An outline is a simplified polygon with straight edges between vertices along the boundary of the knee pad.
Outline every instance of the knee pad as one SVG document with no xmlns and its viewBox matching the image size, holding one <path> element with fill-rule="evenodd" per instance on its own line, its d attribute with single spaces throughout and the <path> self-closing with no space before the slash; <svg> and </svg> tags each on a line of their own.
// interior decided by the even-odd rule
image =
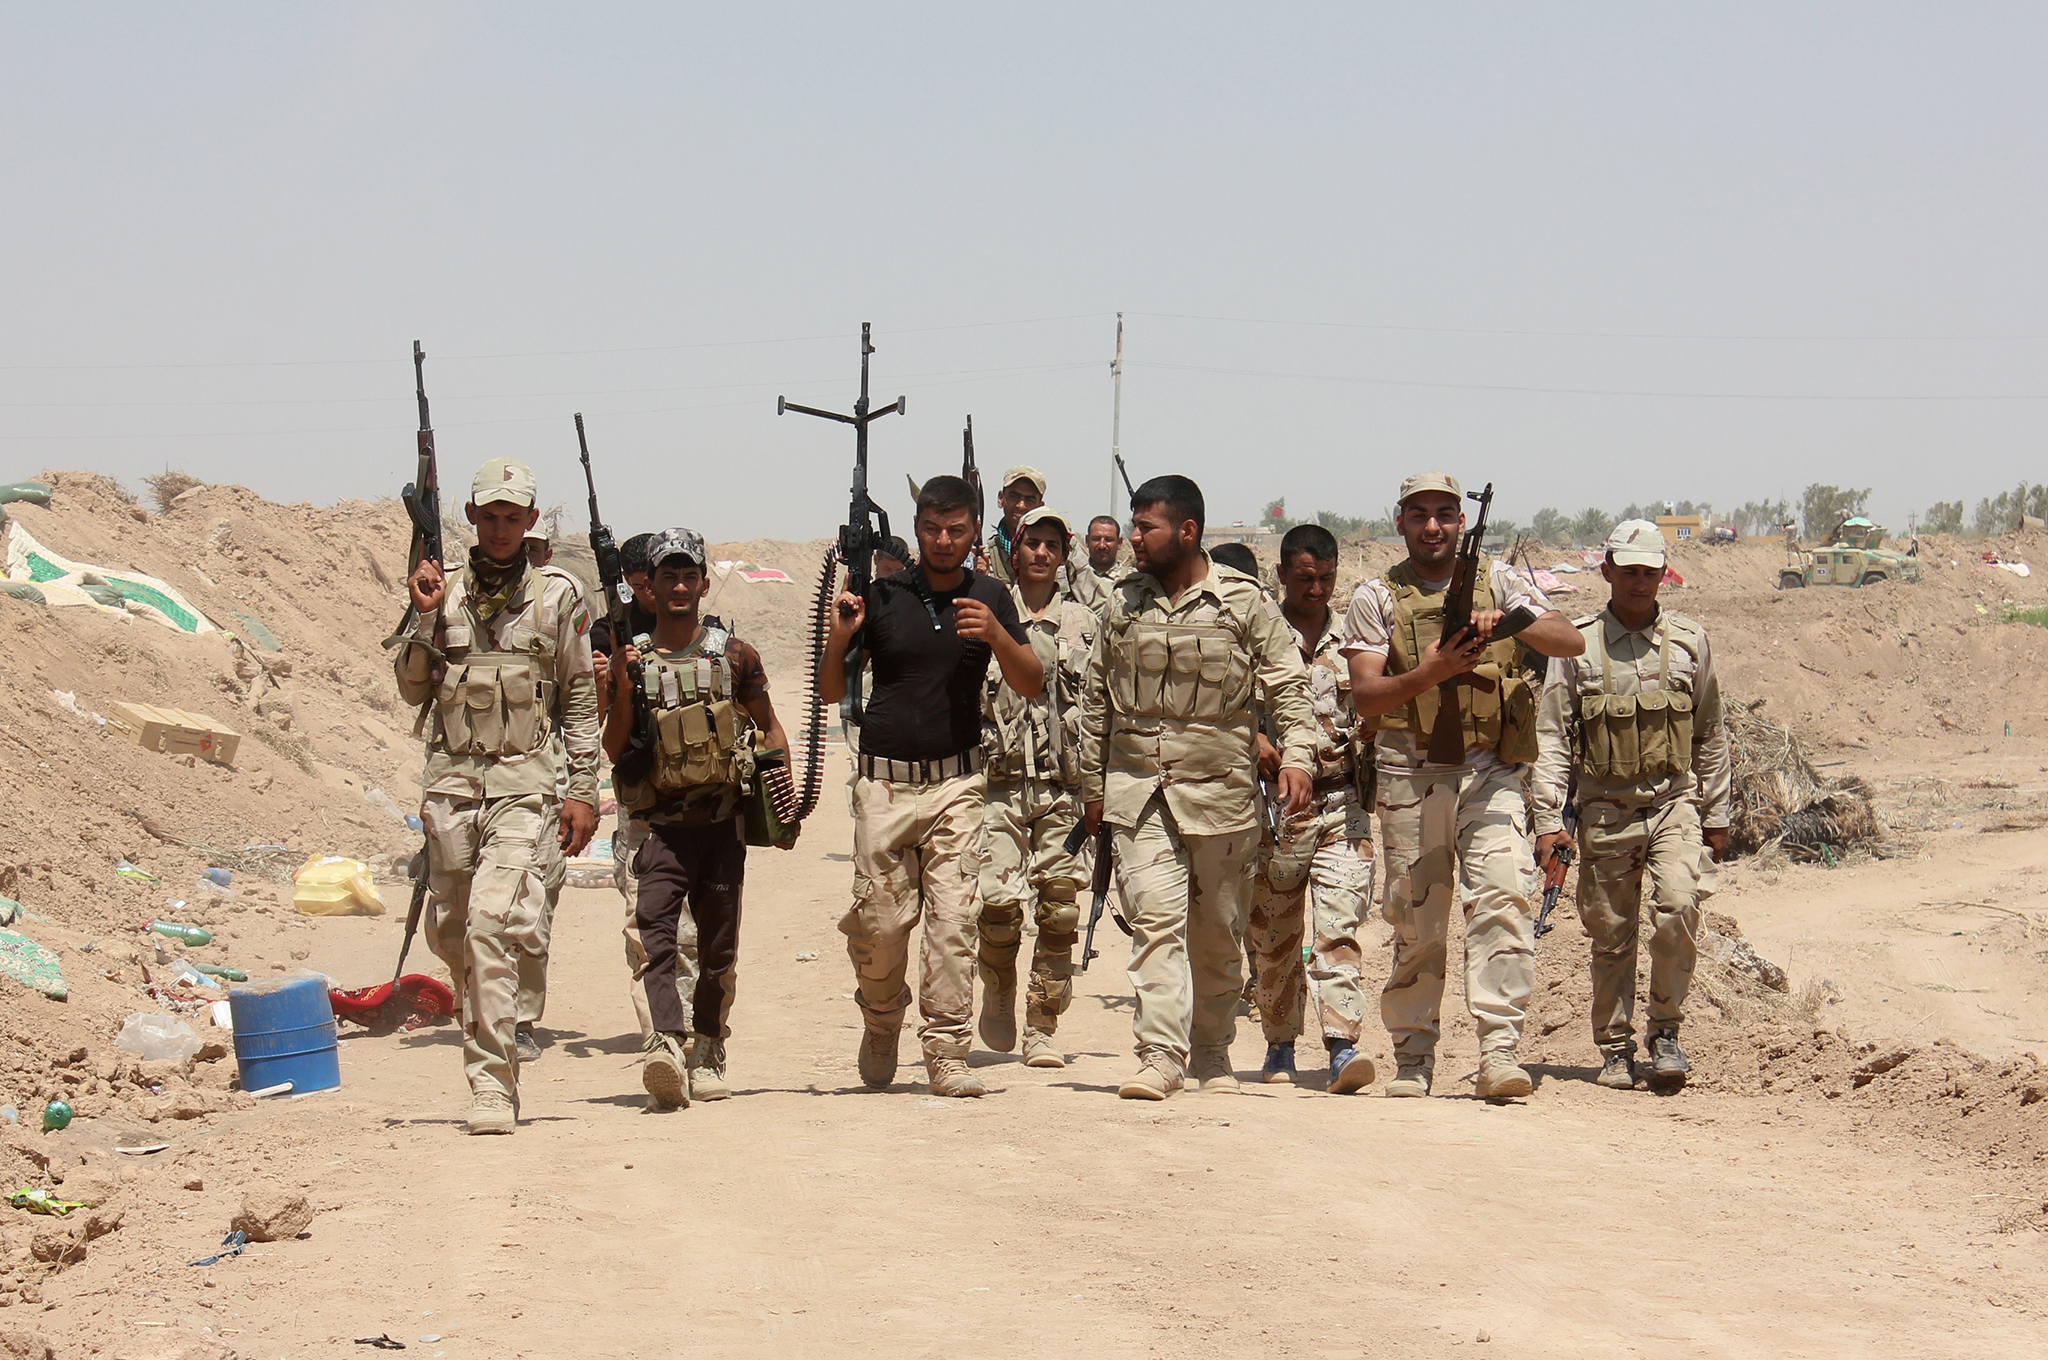
<svg viewBox="0 0 2048 1360">
<path fill-rule="evenodd" d="M 1054 880 L 1046 884 L 1042 890 L 1036 913 L 1037 924 L 1041 932 L 1054 935 L 1072 934 L 1077 928 L 1080 918 L 1080 909 L 1076 900 L 1077 885 L 1067 880 Z"/>
</svg>

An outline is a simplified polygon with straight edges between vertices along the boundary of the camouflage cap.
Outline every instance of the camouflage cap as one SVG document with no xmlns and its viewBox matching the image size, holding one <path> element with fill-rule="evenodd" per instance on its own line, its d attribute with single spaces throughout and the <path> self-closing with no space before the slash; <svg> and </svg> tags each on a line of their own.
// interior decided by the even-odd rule
<svg viewBox="0 0 2048 1360">
<path fill-rule="evenodd" d="M 1443 472 L 1430 471 L 1411 475 L 1401 483 L 1397 504 L 1405 505 L 1409 498 L 1420 493 L 1432 491 L 1445 492 L 1462 501 L 1463 495 L 1462 488 L 1457 479 Z"/>
<path fill-rule="evenodd" d="M 1030 482 L 1041 496 L 1045 494 L 1048 484 L 1045 475 L 1037 469 L 1029 465 L 1016 465 L 1007 469 L 1003 477 L 1002 488 L 1007 489 L 1020 480 Z"/>
<path fill-rule="evenodd" d="M 1666 561 L 1667 545 L 1661 529 L 1653 522 L 1638 519 L 1620 522 L 1613 527 L 1605 541 L 1604 547 L 1607 558 L 1619 566 L 1664 566 Z"/>
<path fill-rule="evenodd" d="M 470 503 L 480 506 L 494 502 L 506 501 L 530 507 L 536 504 L 536 482 L 533 472 L 524 464 L 513 459 L 499 458 L 485 463 L 478 471 L 474 479 Z"/>
<path fill-rule="evenodd" d="M 657 569 L 667 559 L 680 556 L 703 568 L 707 565 L 705 545 L 700 535 L 686 528 L 674 527 L 656 534 L 647 551 L 650 570 Z"/>
</svg>

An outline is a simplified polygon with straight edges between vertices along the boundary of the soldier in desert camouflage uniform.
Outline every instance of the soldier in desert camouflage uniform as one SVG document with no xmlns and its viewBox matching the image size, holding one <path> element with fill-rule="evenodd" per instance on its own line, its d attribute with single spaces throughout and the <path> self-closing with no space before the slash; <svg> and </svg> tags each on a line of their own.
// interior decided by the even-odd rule
<svg viewBox="0 0 2048 1360">
<path fill-rule="evenodd" d="M 1090 873 L 1080 858 L 1066 854 L 1064 840 L 1083 814 L 1078 797 L 1080 680 L 1099 622 L 1097 614 L 1060 587 L 1058 577 L 1072 542 L 1064 518 L 1048 506 L 1024 514 L 1013 547 L 1013 603 L 1044 669 L 1044 687 L 1037 699 L 1025 699 L 992 668 L 984 724 L 988 787 L 984 816 L 985 856 L 982 869 L 979 962 L 983 993 L 979 1033 L 991 1049 L 1006 1052 L 1016 1047 L 1016 973 L 1023 918 L 1030 909 L 1037 929 L 1027 993 L 1023 1053 L 1027 1066 L 1057 1068 L 1066 1064 L 1052 1037 L 1070 1000 L 1079 915 L 1078 892 Z"/>
<path fill-rule="evenodd" d="M 1357 722 L 1352 713 L 1347 664 L 1340 651 L 1341 634 L 1328 602 L 1335 585 L 1339 545 L 1321 525 L 1298 525 L 1283 538 L 1279 556 L 1282 613 L 1308 670 L 1311 701 L 1318 727 L 1312 802 L 1306 814 L 1283 821 L 1277 843 L 1268 835 L 1262 841 L 1247 936 L 1255 967 L 1259 1010 L 1268 1048 L 1263 1070 L 1266 1082 L 1290 1082 L 1294 1075 L 1294 1043 L 1303 1030 L 1306 972 L 1312 972 L 1333 1093 L 1352 1093 L 1372 1083 L 1374 1063 L 1357 1050 L 1366 1006 L 1360 979 L 1360 933 L 1372 889 L 1374 864 L 1369 820 L 1370 758 L 1357 759 Z M 1262 732 L 1259 757 L 1262 779 L 1277 776 L 1279 753 Z M 1313 964 L 1304 968 L 1303 939 L 1310 918 L 1314 922 Z"/>
<path fill-rule="evenodd" d="M 428 945 L 448 966 L 462 1006 L 472 1134 L 511 1134 L 517 1123 L 519 1057 L 515 1037 L 521 957 L 541 952 L 549 856 L 580 853 L 595 829 L 598 739 L 588 611 L 571 576 L 554 567 L 529 567 L 521 537 L 536 520 L 534 478 L 525 465 L 499 458 L 479 469 L 465 512 L 479 535 L 466 568 L 450 578 L 438 562 L 423 561 L 407 583 L 418 618 L 393 661 L 401 698 L 420 709 L 430 732 L 423 809 L 431 862 L 426 928 Z M 560 728 L 568 767 L 567 796 L 558 803 L 551 735 Z"/>
</svg>

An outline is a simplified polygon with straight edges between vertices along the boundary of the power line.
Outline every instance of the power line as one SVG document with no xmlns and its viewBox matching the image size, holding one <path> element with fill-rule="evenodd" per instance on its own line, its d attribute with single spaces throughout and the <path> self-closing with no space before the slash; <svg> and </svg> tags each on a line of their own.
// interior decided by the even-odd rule
<svg viewBox="0 0 2048 1360">
<path fill-rule="evenodd" d="M 1130 367 L 1267 378 L 1440 390 L 1638 398 L 1824 402 L 1901 402 L 2048 401 L 2048 393 L 1919 394 L 1831 394 L 1642 389 L 1617 389 L 1450 382 L 1365 376 L 1314 374 L 1142 361 L 1129 361 Z"/>
<path fill-rule="evenodd" d="M 2048 340 L 2048 333 L 1934 335 L 1884 334 L 1773 334 L 1650 332 L 1466 327 L 1267 318 L 1132 311 L 1128 315 L 1165 319 L 1308 328 L 1341 329 L 1397 333 L 1543 338 L 1765 342 L 2036 342 Z"/>
</svg>

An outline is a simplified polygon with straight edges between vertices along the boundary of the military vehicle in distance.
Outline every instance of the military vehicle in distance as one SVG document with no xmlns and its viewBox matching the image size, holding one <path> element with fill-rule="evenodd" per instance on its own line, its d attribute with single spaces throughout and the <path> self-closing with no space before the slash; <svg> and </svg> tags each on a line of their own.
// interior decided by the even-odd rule
<svg viewBox="0 0 2048 1360">
<path fill-rule="evenodd" d="M 1814 585 L 1862 586 L 1884 581 L 1918 582 L 1922 576 L 1915 543 L 1913 551 L 1902 553 L 1881 548 L 1885 529 L 1867 518 L 1858 516 L 1844 520 L 1830 537 L 1830 545 L 1810 550 L 1802 549 L 1788 533 L 1787 542 L 1788 558 L 1779 575 L 1779 589 L 1791 589 Z"/>
</svg>

